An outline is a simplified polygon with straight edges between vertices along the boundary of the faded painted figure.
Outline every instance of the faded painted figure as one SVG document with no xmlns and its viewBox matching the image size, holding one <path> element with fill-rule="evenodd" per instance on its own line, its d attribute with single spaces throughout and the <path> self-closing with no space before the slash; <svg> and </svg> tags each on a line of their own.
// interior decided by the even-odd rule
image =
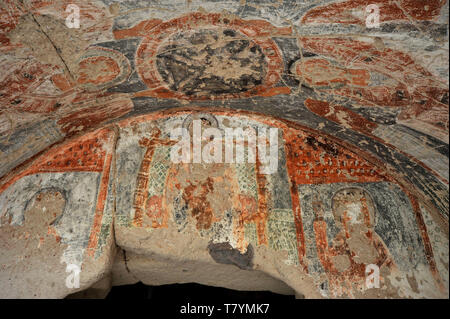
<svg viewBox="0 0 450 319">
<path fill-rule="evenodd" d="M 255 228 L 257 244 L 267 243 L 266 225 L 267 215 L 267 203 L 264 195 L 266 180 L 261 172 L 259 159 L 254 163 L 248 163 L 249 149 L 249 139 L 239 142 L 235 138 L 231 141 L 234 150 L 241 143 L 244 150 L 244 163 L 173 163 L 170 158 L 171 148 L 177 141 L 169 139 L 169 131 L 162 132 L 158 127 L 152 127 L 149 132 L 150 137 L 142 137 L 138 143 L 145 151 L 138 174 L 134 199 L 134 209 L 133 226 L 148 228 L 165 228 L 169 226 L 168 222 L 170 215 L 180 231 L 184 229 L 189 220 L 192 219 L 196 229 L 203 235 L 211 235 L 214 241 L 231 241 L 244 254 L 249 243 L 249 234 L 245 235 L 245 229 L 249 224 Z M 218 156 L 214 152 L 223 152 L 227 141 L 221 140 L 218 150 L 207 146 L 219 136 L 208 135 L 208 128 L 224 129 L 224 124 L 211 114 L 205 113 L 197 113 L 179 119 L 177 123 L 189 132 L 189 149 L 194 150 L 193 120 L 201 121 L 200 132 L 201 141 L 199 145 L 204 157 L 208 155 Z M 190 153 L 188 162 L 192 162 L 195 155 Z M 259 151 L 256 147 L 256 159 Z"/>
<path fill-rule="evenodd" d="M 315 215 L 314 228 L 316 237 L 317 253 L 329 279 L 329 288 L 334 297 L 345 294 L 353 297 L 353 289 L 364 291 L 366 283 L 366 270 L 369 265 L 375 265 L 380 269 L 386 266 L 390 271 L 394 266 L 393 261 L 389 256 L 389 252 L 383 241 L 374 231 L 374 222 L 375 208 L 372 200 L 366 191 L 358 188 L 347 188 L 336 193 L 332 200 L 332 209 L 334 221 L 340 232 L 328 243 L 327 225 L 323 218 L 323 211 L 320 202 L 316 201 L 313 204 Z"/>
</svg>

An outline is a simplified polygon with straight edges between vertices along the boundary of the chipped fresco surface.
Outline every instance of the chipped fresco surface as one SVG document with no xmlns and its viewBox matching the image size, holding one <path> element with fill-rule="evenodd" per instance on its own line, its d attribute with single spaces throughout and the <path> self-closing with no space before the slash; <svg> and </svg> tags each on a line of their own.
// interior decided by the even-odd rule
<svg viewBox="0 0 450 319">
<path fill-rule="evenodd" d="M 440 1 L 352 1 L 137 1 L 27 1 L 5 0 L 0 5 L 0 229 L 2 250 L 12 246 L 17 251 L 31 249 L 17 244 L 41 236 L 39 247 L 57 247 L 62 268 L 54 271 L 63 274 L 66 263 L 81 265 L 85 289 L 108 272 L 115 245 L 140 253 L 165 250 L 143 239 L 160 235 L 164 245 L 191 248 L 176 236 L 204 239 L 208 258 L 224 261 L 223 251 L 233 251 L 231 263 L 243 269 L 265 267 L 258 259 L 264 246 L 289 268 L 285 275 L 270 273 L 294 287 L 300 274 L 312 278 L 306 294 L 313 290 L 323 297 L 448 297 L 448 1 Z M 199 114 L 208 120 L 204 124 L 221 129 L 228 127 L 278 128 L 278 166 L 274 174 L 262 174 L 261 163 L 172 164 L 170 132 Z M 33 268 L 40 256 L 33 256 L 28 269 L 9 257 L 0 258 L 0 281 Z M 379 265 L 382 290 L 364 289 L 366 263 Z M 70 2 L 79 5 L 81 14 L 80 30 L 65 27 L 66 7 Z M 365 27 L 365 6 L 372 3 L 380 5 L 380 28 Z M 26 214 L 42 210 L 45 227 L 32 228 L 33 236 L 12 235 L 29 232 Z M 42 192 L 44 201 L 59 203 L 60 216 L 53 221 L 36 201 Z M 60 289 L 54 292 L 60 297 L 71 292 Z M 240 262 L 238 256 L 255 259 Z"/>
</svg>

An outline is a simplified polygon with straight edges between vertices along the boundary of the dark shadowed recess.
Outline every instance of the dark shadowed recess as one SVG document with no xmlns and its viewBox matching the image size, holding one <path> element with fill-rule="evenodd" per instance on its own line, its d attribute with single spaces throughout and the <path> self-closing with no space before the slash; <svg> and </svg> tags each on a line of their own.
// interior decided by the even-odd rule
<svg viewBox="0 0 450 319">
<path fill-rule="evenodd" d="M 274 293 L 267 291 L 240 291 L 218 287 L 208 286 L 194 283 L 184 284 L 177 284 L 157 286 L 148 286 L 140 282 L 132 285 L 114 286 L 109 293 L 106 298 L 110 300 L 124 299 L 143 300 L 177 300 L 185 302 L 200 300 L 226 300 L 243 301 L 282 300 L 293 300 L 296 298 L 292 295 L 283 295 Z"/>
</svg>

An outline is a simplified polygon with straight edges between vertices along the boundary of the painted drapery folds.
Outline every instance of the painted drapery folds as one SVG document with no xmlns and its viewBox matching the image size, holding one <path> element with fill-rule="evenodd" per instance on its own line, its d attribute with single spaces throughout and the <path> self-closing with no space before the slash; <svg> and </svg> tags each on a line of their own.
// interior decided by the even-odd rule
<svg viewBox="0 0 450 319">
<path fill-rule="evenodd" d="M 30 1 L 5 0 L 0 6 L 0 245 L 0 297 L 63 297 L 110 277 L 109 285 L 157 276 L 138 265 L 153 260 L 184 260 L 251 272 L 260 271 L 288 284 L 298 296 L 336 298 L 448 298 L 448 5 L 447 0 L 307 1 L 134 1 L 117 2 L 112 0 Z M 196 154 L 189 153 L 187 162 L 172 160 L 179 141 L 171 135 L 179 129 L 187 133 L 189 151 L 195 148 L 196 121 L 200 121 L 200 158 L 211 158 L 210 143 L 230 130 L 242 129 L 259 134 L 255 157 L 252 161 L 250 140 L 220 140 L 218 161 L 194 161 Z M 66 285 L 67 266 L 79 267 L 81 281 L 77 291 Z M 74 4 L 80 9 L 80 28 L 69 28 L 67 5 Z M 367 5 L 378 5 L 380 26 L 366 27 Z M 226 156 L 227 148 L 244 150 L 243 162 Z M 274 153 L 276 161 L 266 164 L 261 156 Z M 375 286 L 367 278 L 379 278 Z"/>
</svg>

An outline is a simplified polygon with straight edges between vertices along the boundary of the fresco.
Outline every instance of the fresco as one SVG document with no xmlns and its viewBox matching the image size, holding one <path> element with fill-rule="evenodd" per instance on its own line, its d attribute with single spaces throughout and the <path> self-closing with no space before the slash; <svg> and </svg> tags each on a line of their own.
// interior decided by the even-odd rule
<svg viewBox="0 0 450 319">
<path fill-rule="evenodd" d="M 181 111 L 173 114 L 143 116 L 122 121 L 116 129 L 104 129 L 79 138 L 44 155 L 20 175 L 3 185 L 1 192 L 1 213 L 7 225 L 23 225 L 24 211 L 31 198 L 46 189 L 56 189 L 64 196 L 66 203 L 62 214 L 47 230 L 59 242 L 66 245 L 61 261 L 81 264 L 85 258 L 97 258 L 103 253 L 114 220 L 116 232 L 122 228 L 143 228 L 153 232 L 166 228 L 177 228 L 178 232 L 195 233 L 215 244 L 225 243 L 245 254 L 249 246 L 258 247 L 264 245 L 273 250 L 286 252 L 285 263 L 305 272 L 314 278 L 324 297 L 354 297 L 364 293 L 365 267 L 369 264 L 380 266 L 383 282 L 399 289 L 399 296 L 418 296 L 418 291 L 434 296 L 433 291 L 448 287 L 441 266 L 437 267 L 430 238 L 427 229 L 434 226 L 428 217 L 426 227 L 421 209 L 417 210 L 417 199 L 383 169 L 371 163 L 359 154 L 329 141 L 323 144 L 323 137 L 308 129 L 291 127 L 280 121 L 244 114 L 238 116 L 225 111 L 208 113 Z M 221 129 L 237 127 L 252 127 L 256 130 L 269 127 L 279 128 L 278 167 L 274 174 L 261 174 L 260 163 L 172 163 L 169 152 L 176 142 L 169 136 L 174 128 L 192 123 L 193 119 L 203 119 L 206 128 L 211 125 Z M 420 282 L 418 289 L 397 281 L 411 276 Z"/>
<path fill-rule="evenodd" d="M 24 248 L 24 255 L 32 246 L 56 247 L 62 264 L 76 264 L 89 274 L 88 286 L 101 276 L 96 267 L 105 272 L 114 255 L 113 246 L 132 234 L 166 234 L 171 230 L 209 242 L 205 248 L 215 260 L 224 260 L 214 250 L 233 250 L 234 265 L 250 270 L 265 248 L 290 269 L 286 283 L 304 275 L 311 279 L 319 295 L 326 298 L 391 297 L 448 297 L 448 1 L 428 1 L 426 7 L 418 0 L 335 1 L 331 0 L 307 1 L 124 1 L 102 0 L 26 1 L 4 0 L 0 7 L 0 228 L 1 248 L 14 247 L 13 236 L 33 243 Z M 277 170 L 265 175 L 263 162 L 248 163 L 249 143 L 241 145 L 246 155 L 244 163 L 174 163 L 169 156 L 177 142 L 169 137 L 175 128 L 185 128 L 192 134 L 193 120 L 201 120 L 204 129 L 251 128 L 257 132 L 277 128 Z M 55 210 L 44 212 L 35 236 L 27 236 L 27 215 L 45 206 L 37 198 L 55 203 Z M 380 267 L 382 292 L 365 287 L 368 263 Z M 366 28 L 364 11 L 368 4 L 380 5 L 380 28 Z M 66 27 L 68 3 L 80 7 L 80 29 Z M 0 260 L 0 281 L 7 280 L 15 270 L 10 256 Z M 142 253 L 144 249 L 131 239 L 128 248 Z"/>
</svg>

